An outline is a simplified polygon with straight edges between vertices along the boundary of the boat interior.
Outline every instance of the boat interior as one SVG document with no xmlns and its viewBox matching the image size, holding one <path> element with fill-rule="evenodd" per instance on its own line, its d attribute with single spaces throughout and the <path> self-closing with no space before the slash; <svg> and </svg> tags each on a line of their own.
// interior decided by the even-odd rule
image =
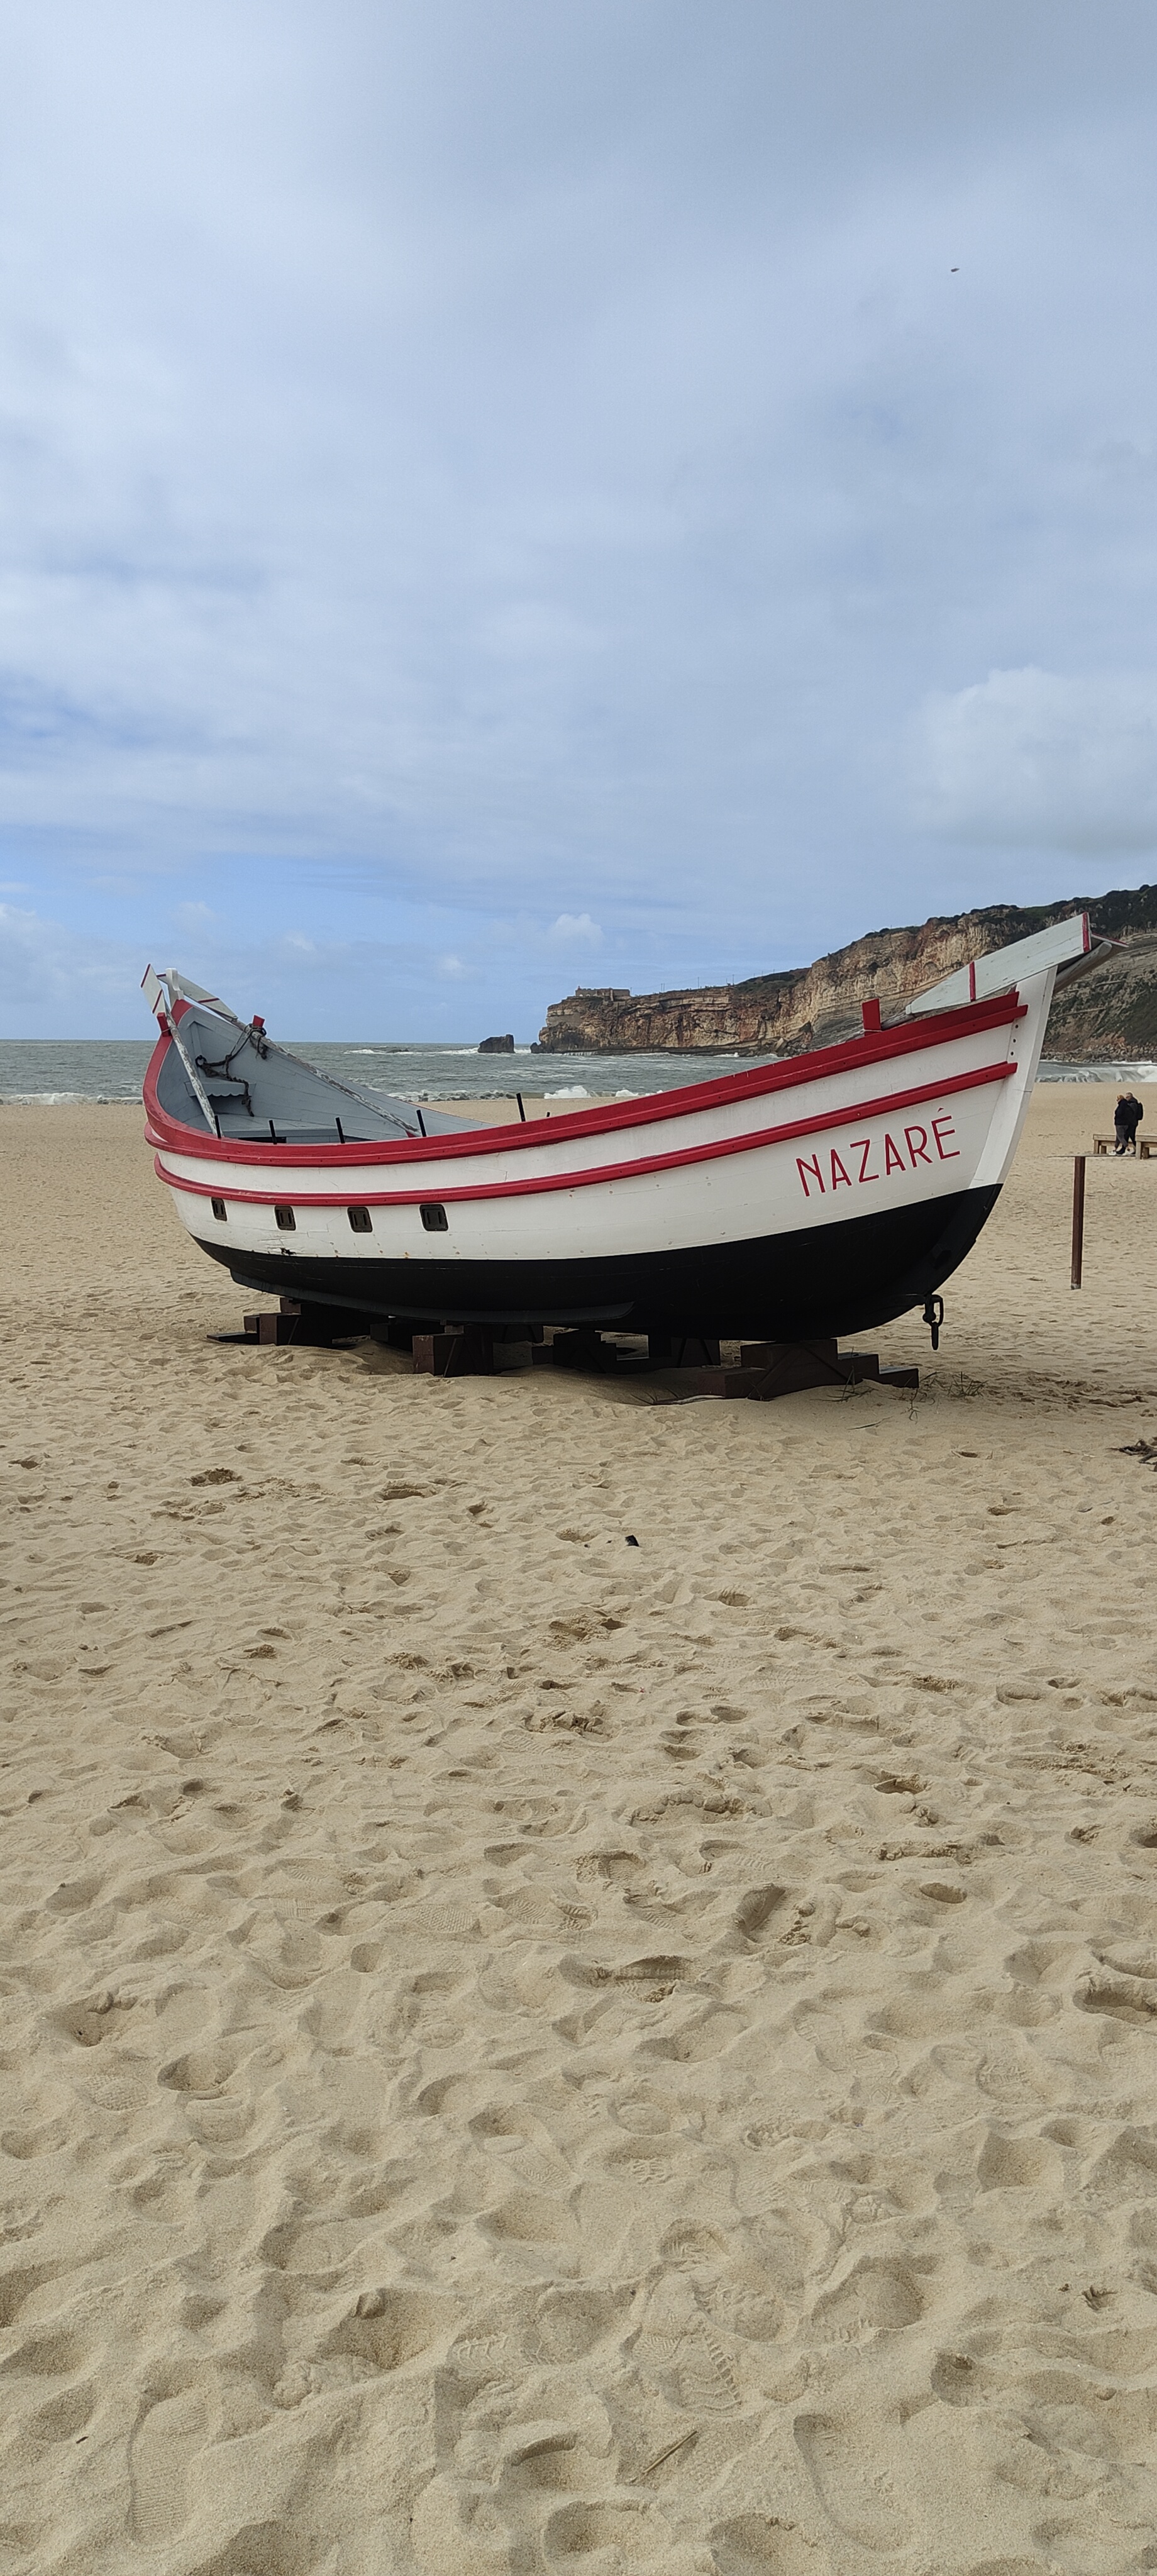
<svg viewBox="0 0 1157 2576">
<path fill-rule="evenodd" d="M 157 1082 L 157 1102 L 167 1116 L 201 1133 L 217 1134 L 222 1140 L 313 1145 L 395 1142 L 430 1135 L 458 1134 L 474 1122 L 403 1098 L 347 1084 L 321 1073 L 268 1038 L 263 1031 L 212 1010 L 200 1001 L 191 1001 L 171 1026 L 174 1043 L 164 1054 Z"/>
</svg>

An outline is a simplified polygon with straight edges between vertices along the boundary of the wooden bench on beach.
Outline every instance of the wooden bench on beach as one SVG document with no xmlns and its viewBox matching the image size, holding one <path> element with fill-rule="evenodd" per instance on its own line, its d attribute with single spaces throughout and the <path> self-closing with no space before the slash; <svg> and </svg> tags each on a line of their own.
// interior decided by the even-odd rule
<svg viewBox="0 0 1157 2576">
<path fill-rule="evenodd" d="M 1110 1150 L 1116 1150 L 1116 1134 L 1094 1135 L 1093 1142 L 1094 1156 L 1107 1155 Z M 1139 1159 L 1150 1159 L 1157 1151 L 1157 1134 L 1145 1140 L 1138 1135 L 1136 1139 L 1136 1151 Z"/>
</svg>

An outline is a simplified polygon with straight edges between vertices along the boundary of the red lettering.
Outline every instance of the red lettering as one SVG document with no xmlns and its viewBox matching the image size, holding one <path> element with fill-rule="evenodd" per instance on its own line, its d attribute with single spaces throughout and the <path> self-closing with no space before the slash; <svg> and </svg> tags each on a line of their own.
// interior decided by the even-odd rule
<svg viewBox="0 0 1157 2576">
<path fill-rule="evenodd" d="M 932 1160 L 927 1151 L 927 1131 L 922 1127 L 914 1126 L 905 1128 L 905 1135 L 913 1170 L 918 1160 L 928 1164 Z M 919 1146 L 914 1146 L 912 1140 L 914 1136 L 920 1138 Z"/>
<path fill-rule="evenodd" d="M 895 1171 L 904 1172 L 906 1167 L 902 1155 L 889 1134 L 885 1134 L 885 1178 Z"/>
<path fill-rule="evenodd" d="M 931 1121 L 933 1134 L 940 1159 L 950 1159 L 959 1158 L 959 1149 L 946 1150 L 940 1131 L 944 1128 L 950 1135 L 955 1133 L 951 1119 L 945 1115 Z"/>
<path fill-rule="evenodd" d="M 806 1162 L 797 1156 L 797 1170 L 803 1187 L 805 1198 L 810 1198 L 807 1174 L 811 1173 L 817 1183 L 820 1195 L 824 1194 L 824 1183 L 816 1154 Z"/>
<path fill-rule="evenodd" d="M 850 1148 L 853 1152 L 860 1150 L 860 1166 L 857 1178 L 859 1182 L 873 1181 L 879 1178 L 879 1174 L 867 1171 L 867 1163 L 871 1148 L 871 1141 L 867 1139 L 851 1140 Z"/>
<path fill-rule="evenodd" d="M 833 1193 L 841 1182 L 845 1185 L 851 1186 L 851 1180 L 850 1176 L 837 1152 L 833 1149 L 830 1156 L 831 1172 L 831 1186 Z"/>
</svg>

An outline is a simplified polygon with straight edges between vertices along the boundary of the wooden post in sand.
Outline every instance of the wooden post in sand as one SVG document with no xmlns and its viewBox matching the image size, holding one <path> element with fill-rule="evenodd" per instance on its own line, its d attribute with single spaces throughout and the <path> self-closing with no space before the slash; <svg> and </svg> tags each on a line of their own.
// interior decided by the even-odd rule
<svg viewBox="0 0 1157 2576">
<path fill-rule="evenodd" d="M 1071 1257 L 1071 1289 L 1080 1289 L 1082 1282 L 1086 1156 L 1081 1154 L 1074 1157 Z"/>
</svg>

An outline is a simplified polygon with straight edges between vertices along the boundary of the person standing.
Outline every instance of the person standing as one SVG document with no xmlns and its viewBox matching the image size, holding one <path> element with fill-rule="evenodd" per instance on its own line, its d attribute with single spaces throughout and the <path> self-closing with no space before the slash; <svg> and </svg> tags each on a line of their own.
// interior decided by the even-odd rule
<svg viewBox="0 0 1157 2576">
<path fill-rule="evenodd" d="M 1133 1093 L 1119 1095 L 1115 1110 L 1114 1121 L 1116 1142 L 1114 1151 L 1118 1156 L 1128 1152 L 1136 1153 L 1136 1132 L 1144 1114 L 1143 1105 Z"/>
</svg>

